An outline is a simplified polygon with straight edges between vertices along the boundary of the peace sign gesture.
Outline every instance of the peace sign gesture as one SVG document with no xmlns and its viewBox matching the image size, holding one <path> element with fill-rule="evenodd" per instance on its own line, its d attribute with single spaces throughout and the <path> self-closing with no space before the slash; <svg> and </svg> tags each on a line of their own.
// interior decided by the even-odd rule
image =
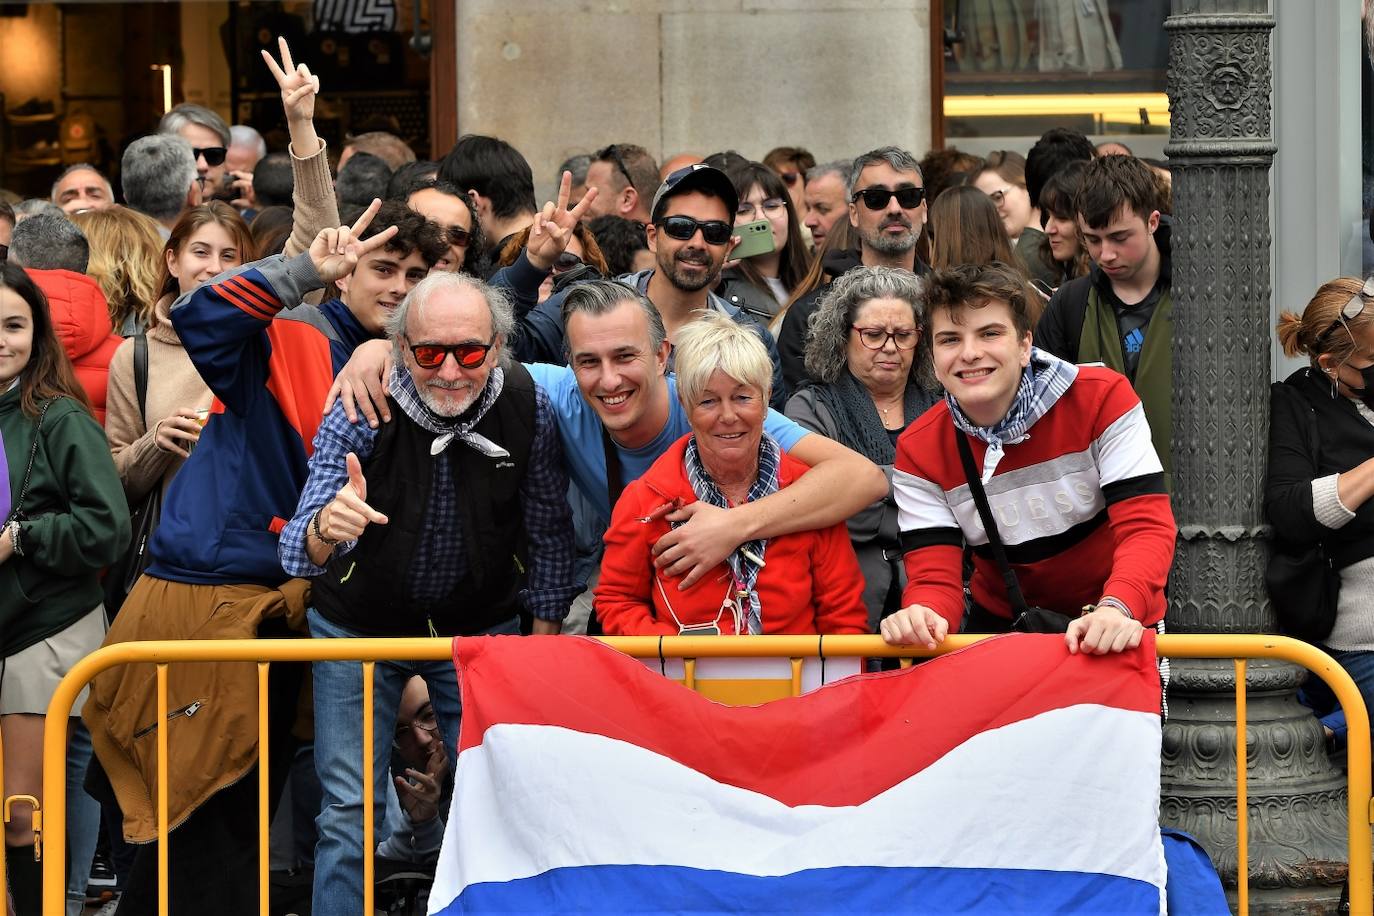
<svg viewBox="0 0 1374 916">
<path fill-rule="evenodd" d="M 531 264 L 542 271 L 549 271 L 560 254 L 564 252 L 575 228 L 598 193 L 595 187 L 588 188 L 582 199 L 572 208 L 568 209 L 573 175 L 566 170 L 561 179 L 557 202 L 546 202 L 541 213 L 535 215 L 525 252 Z"/>
<path fill-rule="evenodd" d="M 285 112 L 288 123 L 313 120 L 315 98 L 320 92 L 319 78 L 311 73 L 305 63 L 295 65 L 285 38 L 279 37 L 278 42 L 282 60 L 280 66 L 266 49 L 260 53 L 279 85 Z"/>
<path fill-rule="evenodd" d="M 381 199 L 375 199 L 351 227 L 327 228 L 320 232 L 310 246 L 309 254 L 321 279 L 327 284 L 350 274 L 362 256 L 382 246 L 396 234 L 398 228 L 392 225 L 364 240 L 358 240 L 381 207 Z"/>
</svg>

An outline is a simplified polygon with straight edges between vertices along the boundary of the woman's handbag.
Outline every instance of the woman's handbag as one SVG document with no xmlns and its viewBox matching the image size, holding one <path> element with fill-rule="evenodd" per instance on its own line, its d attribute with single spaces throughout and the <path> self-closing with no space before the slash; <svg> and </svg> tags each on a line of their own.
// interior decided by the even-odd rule
<svg viewBox="0 0 1374 916">
<path fill-rule="evenodd" d="M 1265 585 L 1278 617 L 1280 631 L 1308 642 L 1320 642 L 1329 635 L 1335 624 L 1340 587 L 1340 565 L 1335 564 L 1325 544 L 1319 541 L 1314 544 L 1294 544 L 1277 538 L 1271 542 L 1265 573 Z M 1309 407 L 1309 441 L 1314 467 L 1318 466 L 1320 455 L 1320 434 L 1315 414 Z"/>
<path fill-rule="evenodd" d="M 131 540 L 125 551 L 107 570 L 103 579 L 104 605 L 108 617 L 112 618 L 118 611 L 136 582 L 151 562 L 148 546 L 160 520 L 162 487 L 158 481 L 138 505 L 130 506 Z M 146 426 L 146 401 L 148 378 L 148 350 L 146 334 L 134 336 L 134 378 L 140 413 Z"/>
<path fill-rule="evenodd" d="M 1006 557 L 1005 550 L 966 436 L 957 429 L 955 434 L 963 468 L 995 561 L 1002 575 L 1013 614 L 1011 629 L 1016 632 L 1037 633 L 1065 633 L 1073 619 L 1069 616 L 1049 609 L 1028 606 L 1020 587 L 1019 582 Z"/>
</svg>

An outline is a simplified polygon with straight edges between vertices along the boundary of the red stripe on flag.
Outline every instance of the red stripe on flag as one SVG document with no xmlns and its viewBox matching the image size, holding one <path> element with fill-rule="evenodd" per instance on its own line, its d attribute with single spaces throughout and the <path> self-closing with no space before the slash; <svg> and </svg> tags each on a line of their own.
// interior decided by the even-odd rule
<svg viewBox="0 0 1374 916">
<path fill-rule="evenodd" d="M 726 784 L 766 794 L 787 805 L 858 805 L 902 782 L 979 733 L 1072 705 L 1091 704 L 1157 714 L 1162 700 L 1152 632 L 1147 630 L 1139 650 L 1103 656 L 1069 655 L 1062 635 L 1014 635 L 996 638 L 904 671 L 850 678 L 803 696 L 752 707 L 730 707 L 710 701 L 594 640 L 572 637 L 479 637 L 453 640 L 463 702 L 460 750 L 480 744 L 488 727 L 508 723 L 558 726 L 636 744 Z"/>
</svg>

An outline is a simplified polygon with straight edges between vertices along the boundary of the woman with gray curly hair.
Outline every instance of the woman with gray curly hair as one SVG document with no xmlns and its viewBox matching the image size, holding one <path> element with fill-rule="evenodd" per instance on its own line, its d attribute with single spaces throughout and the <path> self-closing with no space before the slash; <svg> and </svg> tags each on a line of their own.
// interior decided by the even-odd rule
<svg viewBox="0 0 1374 916">
<path fill-rule="evenodd" d="M 931 364 L 928 342 L 924 339 L 921 281 L 910 271 L 885 267 L 860 267 L 835 279 L 811 320 L 804 364 L 815 381 L 792 396 L 784 412 L 801 426 L 848 446 L 884 469 L 889 481 L 888 495 L 848 520 L 848 530 L 865 578 L 864 602 L 868 609 L 868 630 L 875 633 L 882 617 L 898 608 L 905 581 L 898 538 L 899 528 L 891 484 L 897 439 L 910 423 L 938 401 L 940 392 Z"/>
</svg>

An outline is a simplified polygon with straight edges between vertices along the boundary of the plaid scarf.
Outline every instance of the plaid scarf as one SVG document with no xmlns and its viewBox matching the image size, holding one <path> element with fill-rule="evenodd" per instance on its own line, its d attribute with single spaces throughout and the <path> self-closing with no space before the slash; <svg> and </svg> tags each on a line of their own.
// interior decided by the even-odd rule
<svg viewBox="0 0 1374 916">
<path fill-rule="evenodd" d="M 1030 427 L 1050 410 L 1069 388 L 1078 375 L 1078 367 L 1033 346 L 1029 363 L 1023 371 L 1014 400 L 1005 416 L 992 427 L 977 427 L 967 418 L 952 395 L 946 393 L 946 401 L 957 429 L 986 442 L 988 446 L 985 456 L 982 477 L 984 482 L 990 479 L 1002 457 L 1006 445 L 1014 444 L 1028 438 Z"/>
<path fill-rule="evenodd" d="M 409 418 L 418 425 L 437 436 L 431 445 L 432 457 L 441 454 L 456 437 L 488 457 L 496 458 L 509 457 L 509 452 L 473 430 L 489 410 L 501 393 L 504 385 L 504 373 L 500 367 L 493 368 L 483 389 L 474 406 L 469 408 L 461 418 L 447 418 L 438 416 L 425 405 L 410 374 L 398 360 L 395 364 L 389 384 L 389 392 Z"/>
<path fill-rule="evenodd" d="M 743 611 L 743 621 L 736 619 L 736 633 L 758 635 L 763 633 L 762 612 L 756 588 L 758 575 L 764 564 L 767 539 L 755 539 L 740 545 L 727 559 L 733 577 L 732 592 L 736 609 Z M 713 481 L 701 460 L 694 434 L 687 444 L 684 461 L 685 469 L 696 497 L 701 501 L 720 508 L 729 508 L 729 502 Z M 777 491 L 781 448 L 768 434 L 761 437 L 757 477 L 746 498 L 746 502 L 753 502 Z"/>
</svg>

